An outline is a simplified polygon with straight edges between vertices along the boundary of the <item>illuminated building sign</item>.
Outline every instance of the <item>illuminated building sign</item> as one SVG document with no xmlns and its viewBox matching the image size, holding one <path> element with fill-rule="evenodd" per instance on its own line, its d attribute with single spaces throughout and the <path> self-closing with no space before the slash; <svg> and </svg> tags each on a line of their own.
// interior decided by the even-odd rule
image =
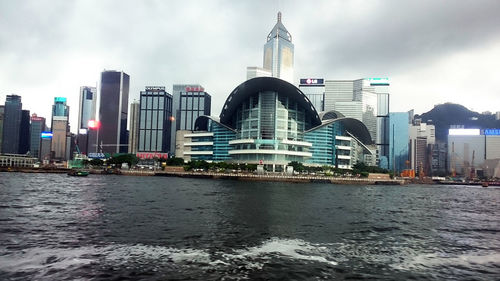
<svg viewBox="0 0 500 281">
<path fill-rule="evenodd" d="M 106 155 L 103 153 L 88 153 L 88 158 L 97 159 L 102 159 L 106 158 Z"/>
<path fill-rule="evenodd" d="M 500 135 L 500 129 L 485 129 L 484 131 L 484 135 Z"/>
<path fill-rule="evenodd" d="M 480 135 L 480 129 L 465 129 L 459 128 L 461 129 L 449 129 L 449 135 L 463 136 L 467 136 Z"/>
<path fill-rule="evenodd" d="M 367 79 L 370 83 L 371 86 L 388 86 L 390 85 L 389 80 L 388 78 L 367 78 Z"/>
<path fill-rule="evenodd" d="M 82 135 L 88 134 L 87 133 L 87 129 L 83 128 L 81 129 L 79 129 L 79 134 Z"/>
<path fill-rule="evenodd" d="M 55 97 L 55 102 L 65 102 L 68 100 L 66 98 L 62 97 Z"/>
<path fill-rule="evenodd" d="M 41 138 L 44 139 L 52 139 L 53 134 L 51 133 L 53 132 L 41 132 Z"/>
<path fill-rule="evenodd" d="M 31 121 L 42 121 L 45 119 L 41 117 L 32 116 L 31 119 Z"/>
<path fill-rule="evenodd" d="M 153 153 L 147 152 L 139 152 L 141 153 L 137 153 L 136 156 L 141 159 L 152 159 L 156 158 L 161 159 L 168 159 L 168 153 L 157 153 L 151 152 Z"/>
<path fill-rule="evenodd" d="M 308 79 L 300 79 L 300 84 L 303 85 L 323 85 L 324 83 L 324 79 L 310 78 L 306 78 Z"/>
<path fill-rule="evenodd" d="M 147 91 L 165 91 L 165 87 L 157 86 L 146 86 L 145 89 Z"/>
<path fill-rule="evenodd" d="M 205 91 L 203 87 L 186 87 L 185 90 L 187 92 L 203 92 Z"/>
</svg>

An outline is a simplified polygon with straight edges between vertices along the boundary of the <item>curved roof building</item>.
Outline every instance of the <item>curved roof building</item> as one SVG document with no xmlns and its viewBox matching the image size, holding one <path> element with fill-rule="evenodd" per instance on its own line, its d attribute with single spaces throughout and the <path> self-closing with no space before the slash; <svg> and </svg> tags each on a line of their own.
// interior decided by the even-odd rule
<svg viewBox="0 0 500 281">
<path fill-rule="evenodd" d="M 282 171 L 290 161 L 320 165 L 334 165 L 347 168 L 352 164 L 353 143 L 359 143 L 362 147 L 371 143 L 371 137 L 365 125 L 356 119 L 348 118 L 337 112 L 318 113 L 307 97 L 295 86 L 281 79 L 269 77 L 256 77 L 241 84 L 232 91 L 228 97 L 218 118 L 209 116 L 200 116 L 195 123 L 195 131 L 189 133 L 185 143 L 184 155 L 188 156 L 192 159 L 200 159 L 218 161 L 231 161 L 241 163 L 254 163 L 266 165 L 269 170 Z"/>
</svg>

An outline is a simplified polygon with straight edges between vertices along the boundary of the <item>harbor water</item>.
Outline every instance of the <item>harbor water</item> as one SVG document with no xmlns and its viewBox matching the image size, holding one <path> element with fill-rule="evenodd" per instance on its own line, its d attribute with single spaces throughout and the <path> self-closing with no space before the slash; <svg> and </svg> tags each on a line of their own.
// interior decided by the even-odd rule
<svg viewBox="0 0 500 281">
<path fill-rule="evenodd" d="M 251 182 L 224 180 L 103 175 L 91 175 L 85 178 L 56 174 L 0 173 L 0 280 L 284 280 L 500 280 L 500 189 L 495 187 L 418 185 L 398 186 L 374 186 Z"/>
</svg>

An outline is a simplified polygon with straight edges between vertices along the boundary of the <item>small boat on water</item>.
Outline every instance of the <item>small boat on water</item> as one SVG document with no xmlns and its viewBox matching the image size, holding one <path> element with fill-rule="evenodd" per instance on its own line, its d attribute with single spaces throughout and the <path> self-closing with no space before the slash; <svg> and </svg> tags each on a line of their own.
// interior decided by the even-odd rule
<svg viewBox="0 0 500 281">
<path fill-rule="evenodd" d="M 78 170 L 72 170 L 68 172 L 68 175 L 71 176 L 88 176 L 89 174 L 89 172 L 88 171 Z"/>
</svg>

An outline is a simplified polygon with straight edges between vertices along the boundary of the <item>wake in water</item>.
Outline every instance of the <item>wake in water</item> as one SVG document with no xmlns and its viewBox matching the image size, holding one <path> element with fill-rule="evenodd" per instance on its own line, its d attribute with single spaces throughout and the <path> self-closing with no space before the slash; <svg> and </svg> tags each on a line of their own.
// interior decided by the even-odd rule
<svg viewBox="0 0 500 281">
<path fill-rule="evenodd" d="M 265 265 L 282 260 L 286 262 L 311 263 L 321 263 L 332 266 L 337 265 L 330 255 L 328 248 L 320 245 L 316 245 L 299 239 L 285 239 L 273 238 L 263 242 L 257 246 L 239 249 L 229 249 L 225 251 L 211 251 L 204 249 L 178 248 L 144 245 L 112 245 L 104 247 L 83 247 L 71 249 L 57 248 L 31 248 L 15 254 L 0 256 L 0 262 L 3 270 L 9 272 L 23 272 L 27 274 L 34 274 L 35 279 L 61 276 L 66 275 L 61 271 L 66 271 L 68 276 L 74 276 L 69 272 L 84 267 L 119 268 L 123 267 L 138 271 L 152 271 L 157 272 L 183 269 L 192 272 L 194 268 L 207 271 L 228 272 L 234 277 L 234 268 L 238 269 L 238 276 L 246 280 L 248 272 L 255 270 L 261 270 Z"/>
</svg>

